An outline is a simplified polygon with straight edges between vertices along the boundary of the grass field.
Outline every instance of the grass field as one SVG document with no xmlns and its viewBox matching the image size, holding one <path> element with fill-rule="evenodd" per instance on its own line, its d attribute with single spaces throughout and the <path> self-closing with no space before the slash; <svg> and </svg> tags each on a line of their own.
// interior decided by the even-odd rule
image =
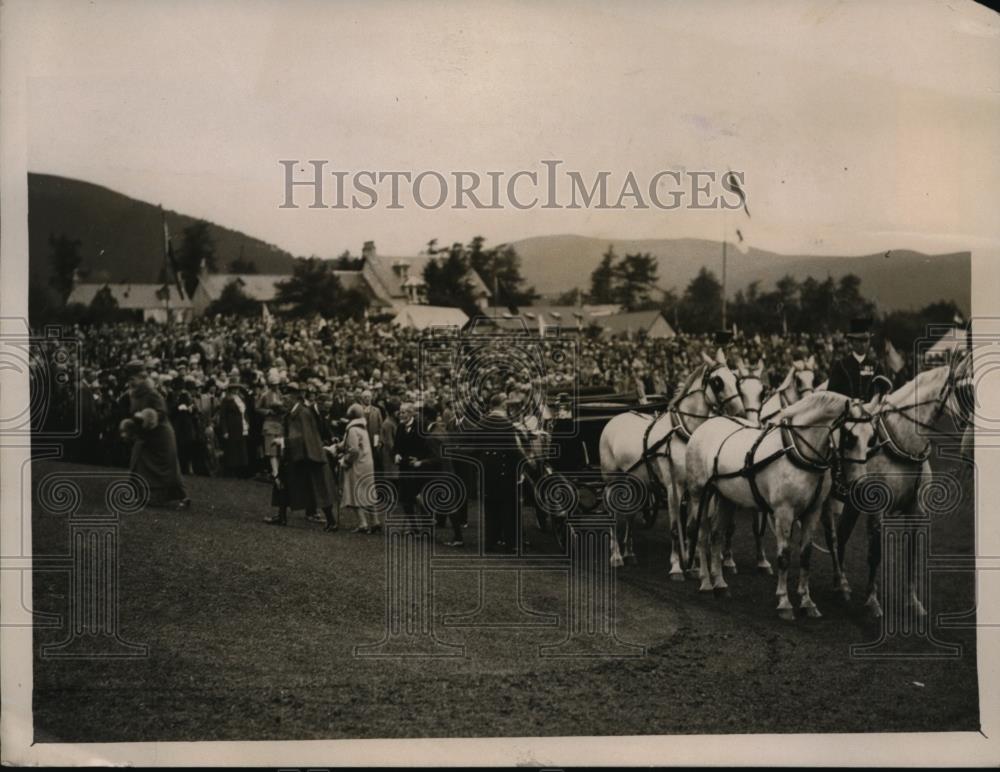
<svg viewBox="0 0 1000 772">
<path fill-rule="evenodd" d="M 465 657 L 442 659 L 364 659 L 353 656 L 354 647 L 381 639 L 385 589 L 384 544 L 381 537 L 324 532 L 297 515 L 286 529 L 267 526 L 269 488 L 255 482 L 191 478 L 192 511 L 149 510 L 123 517 L 120 530 L 121 632 L 128 641 L 149 644 L 149 657 L 123 660 L 55 660 L 38 657 L 38 646 L 66 638 L 66 628 L 35 631 L 34 704 L 36 742 L 595 735 L 664 733 L 919 731 L 974 730 L 979 726 L 975 633 L 970 629 L 935 630 L 938 637 L 964 646 L 958 659 L 878 661 L 851 659 L 848 647 L 878 638 L 878 627 L 861 608 L 865 573 L 863 523 L 852 540 L 848 565 L 857 595 L 849 607 L 834 598 L 828 556 L 814 558 L 814 596 L 824 618 L 783 623 L 774 613 L 774 579 L 744 572 L 732 579 L 729 600 L 698 594 L 696 582 L 667 582 L 665 534 L 655 531 L 639 542 L 640 565 L 618 570 L 618 632 L 621 639 L 647 646 L 646 656 L 635 659 L 539 659 L 538 645 L 561 641 L 560 628 L 514 629 L 438 628 L 440 640 L 465 645 Z M 435 614 L 470 611 L 476 606 L 478 583 L 473 571 L 435 574 Z M 535 572 L 525 577 L 522 600 L 533 612 L 563 614 L 567 604 L 565 579 L 556 572 Z M 944 573 L 933 577 L 930 612 L 961 612 L 975 606 L 972 574 Z M 957 513 L 934 523 L 934 553 L 969 554 L 973 551 L 973 512 L 967 501 Z M 36 556 L 67 552 L 67 518 L 44 511 L 35 497 L 32 542 Z M 63 572 L 35 571 L 34 609 L 66 614 L 68 578 Z M 97 469 L 41 460 L 32 467 L 35 485 L 49 473 Z M 737 531 L 736 560 L 748 568 L 754 551 L 745 522 Z M 103 511 L 102 492 L 97 483 L 85 485 L 81 512 Z M 479 520 L 473 513 L 464 551 L 472 556 Z M 537 551 L 554 550 L 554 540 L 530 530 Z M 509 600 L 500 585 L 486 592 L 487 606 Z"/>
</svg>

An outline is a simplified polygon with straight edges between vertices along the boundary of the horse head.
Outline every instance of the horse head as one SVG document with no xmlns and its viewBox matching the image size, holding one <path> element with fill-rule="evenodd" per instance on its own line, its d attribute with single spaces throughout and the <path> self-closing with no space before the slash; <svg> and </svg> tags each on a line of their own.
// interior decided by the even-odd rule
<svg viewBox="0 0 1000 772">
<path fill-rule="evenodd" d="M 866 463 L 874 448 L 877 438 L 873 419 L 878 411 L 882 397 L 878 396 L 868 404 L 864 404 L 857 400 L 848 400 L 845 404 L 844 412 L 840 421 L 839 430 L 832 439 L 840 456 L 840 461 L 847 466 L 847 480 L 857 479 L 860 472 L 851 473 L 852 468 L 859 468 Z"/>
<path fill-rule="evenodd" d="M 762 378 L 764 366 L 763 359 L 759 360 L 755 368 L 751 369 L 741 357 L 737 359 L 737 385 L 747 416 L 759 423 L 760 414 L 765 390 Z"/>
<path fill-rule="evenodd" d="M 702 377 L 702 388 L 704 392 L 706 405 L 716 413 L 739 417 L 746 417 L 746 410 L 742 400 L 736 374 L 728 367 L 724 353 L 719 349 L 714 360 L 702 351 L 702 355 L 705 365 Z"/>
<path fill-rule="evenodd" d="M 796 360 L 790 373 L 792 377 L 797 394 L 797 398 L 799 399 L 815 391 L 815 370 L 816 364 L 814 355 L 811 355 L 807 360 Z"/>
</svg>

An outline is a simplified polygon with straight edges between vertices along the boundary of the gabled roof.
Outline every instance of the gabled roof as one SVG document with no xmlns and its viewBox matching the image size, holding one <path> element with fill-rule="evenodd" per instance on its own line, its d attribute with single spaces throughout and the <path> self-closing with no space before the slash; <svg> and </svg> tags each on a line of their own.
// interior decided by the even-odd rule
<svg viewBox="0 0 1000 772">
<path fill-rule="evenodd" d="M 291 275 L 277 274 L 248 274 L 218 273 L 201 276 L 199 280 L 201 286 L 211 300 L 218 299 L 226 286 L 235 281 L 239 283 L 244 294 L 255 300 L 266 302 L 273 300 L 277 293 L 276 284 L 289 279 Z"/>
<path fill-rule="evenodd" d="M 374 281 L 370 281 L 376 294 L 381 290 L 388 298 L 403 298 L 408 295 L 404 287 L 408 284 L 412 287 L 415 281 L 422 284 L 423 272 L 430 261 L 437 259 L 437 255 L 424 255 L 400 257 L 376 255 L 368 257 L 362 270 L 372 275 Z M 467 277 L 473 287 L 473 293 L 477 296 L 492 296 L 478 272 L 470 269 Z M 406 277 L 394 267 L 406 265 Z"/>
<path fill-rule="evenodd" d="M 638 332 L 642 330 L 649 330 L 662 316 L 662 312 L 658 310 L 649 310 L 647 311 L 624 312 L 600 317 L 595 320 L 608 334 L 613 335 L 629 332 Z M 673 333 L 672 327 L 667 323 L 669 330 Z"/>
<path fill-rule="evenodd" d="M 421 330 L 431 327 L 455 326 L 460 327 L 464 326 L 468 320 L 467 316 L 461 309 L 441 306 L 415 305 L 411 304 L 403 307 L 393 319 L 393 324 L 404 327 L 408 327 Z"/>
<path fill-rule="evenodd" d="M 108 286 L 120 309 L 161 309 L 169 306 L 173 309 L 190 308 L 191 301 L 180 294 L 175 284 L 119 283 L 82 283 L 75 286 L 67 299 L 67 303 L 79 303 L 89 306 L 98 292 Z M 167 292 L 166 300 L 162 296 L 164 287 Z"/>
</svg>

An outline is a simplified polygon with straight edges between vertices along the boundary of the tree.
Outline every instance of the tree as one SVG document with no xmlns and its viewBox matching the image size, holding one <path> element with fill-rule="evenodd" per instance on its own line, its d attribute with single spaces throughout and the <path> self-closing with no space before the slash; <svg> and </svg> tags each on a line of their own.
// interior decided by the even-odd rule
<svg viewBox="0 0 1000 772">
<path fill-rule="evenodd" d="M 121 310 L 116 299 L 108 286 L 103 286 L 94 296 L 89 305 L 85 318 L 87 323 L 97 325 L 115 322 L 128 318 L 129 312 Z"/>
<path fill-rule="evenodd" d="M 229 272 L 236 274 L 254 274 L 258 273 L 255 263 L 251 260 L 244 259 L 241 253 L 241 256 L 231 261 L 229 265 Z"/>
<path fill-rule="evenodd" d="M 614 302 L 614 264 L 616 257 L 613 245 L 609 245 L 607 250 L 603 255 L 601 261 L 591 274 L 591 286 L 589 294 L 592 303 L 599 304 L 608 304 Z"/>
<path fill-rule="evenodd" d="M 702 267 L 696 277 L 692 279 L 685 290 L 681 304 L 681 318 L 685 331 L 691 333 L 706 333 L 718 328 L 721 322 L 721 309 L 722 287 L 714 273 Z"/>
<path fill-rule="evenodd" d="M 873 317 L 876 311 L 875 304 L 863 297 L 861 293 L 861 279 L 855 274 L 845 274 L 840 280 L 834 293 L 834 301 L 838 317 L 836 326 L 841 329 L 846 329 L 852 318 L 867 317 Z"/>
<path fill-rule="evenodd" d="M 369 299 L 364 292 L 356 289 L 345 290 L 336 273 L 333 262 L 313 257 L 297 260 L 291 277 L 276 285 L 276 305 L 285 307 L 289 316 L 310 316 L 318 314 L 326 318 L 361 318 L 369 303 Z"/>
<path fill-rule="evenodd" d="M 568 306 L 574 306 L 581 305 L 587 301 L 587 297 L 577 286 L 567 291 L 558 295 L 555 301 L 555 305 Z"/>
<path fill-rule="evenodd" d="M 253 316 L 261 313 L 261 303 L 246 295 L 239 280 L 233 280 L 224 287 L 218 298 L 213 301 L 206 309 L 206 314 L 210 316 L 220 315 L 233 316 Z"/>
<path fill-rule="evenodd" d="M 188 296 L 192 296 L 197 285 L 202 266 L 208 271 L 212 272 L 216 270 L 215 244 L 210 232 L 208 223 L 204 221 L 198 221 L 184 229 L 182 242 L 178 259 L 178 266 L 183 275 L 184 286 Z"/>
<path fill-rule="evenodd" d="M 349 250 L 346 250 L 334 260 L 334 266 L 336 270 L 361 270 L 364 262 L 364 258 L 353 258 Z"/>
<path fill-rule="evenodd" d="M 834 280 L 829 276 L 821 282 L 809 276 L 801 283 L 799 297 L 800 314 L 796 326 L 797 331 L 814 333 L 819 332 L 828 333 L 834 327 L 838 326 L 839 319 L 837 313 Z"/>
<path fill-rule="evenodd" d="M 428 261 L 424 269 L 423 278 L 426 285 L 428 304 L 435 305 L 457 307 L 471 315 L 478 313 L 473 286 L 469 278 L 470 267 L 462 250 L 452 248 L 446 257 Z"/>
<path fill-rule="evenodd" d="M 52 266 L 52 273 L 49 284 L 55 289 L 64 304 L 72 290 L 79 267 L 82 261 L 82 257 L 80 253 L 81 241 L 77 239 L 71 239 L 63 234 L 57 237 L 50 234 L 49 243 L 51 250 L 49 259 Z"/>
<path fill-rule="evenodd" d="M 655 287 L 658 280 L 657 273 L 657 259 L 649 253 L 626 254 L 619 263 L 614 266 L 613 275 L 615 282 L 613 292 L 614 299 L 623 306 L 625 310 L 630 311 L 636 310 L 648 304 L 650 300 L 650 293 Z"/>
<path fill-rule="evenodd" d="M 453 242 L 447 250 L 437 247 L 438 239 L 431 239 L 428 243 L 425 252 L 430 255 L 440 255 L 445 252 L 454 260 L 463 262 L 468 269 L 477 273 L 491 293 L 496 288 L 497 297 L 493 299 L 496 304 L 511 307 L 529 304 L 539 296 L 534 287 L 526 287 L 524 278 L 521 273 L 521 259 L 512 245 L 504 244 L 489 248 L 485 247 L 485 238 L 477 235 L 466 246 L 459 242 Z"/>
</svg>

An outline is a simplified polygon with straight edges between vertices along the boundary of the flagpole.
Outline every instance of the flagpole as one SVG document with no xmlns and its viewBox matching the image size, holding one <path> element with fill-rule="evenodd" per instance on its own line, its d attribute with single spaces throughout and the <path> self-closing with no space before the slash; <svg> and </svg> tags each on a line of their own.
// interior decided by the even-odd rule
<svg viewBox="0 0 1000 772">
<path fill-rule="evenodd" d="M 169 286 L 169 278 L 171 271 L 171 267 L 169 264 L 168 239 L 168 230 L 164 211 L 161 204 L 157 204 L 161 215 L 161 223 L 164 235 L 163 246 L 164 285 L 167 290 L 164 302 L 166 321 L 169 322 L 169 299 L 170 295 Z"/>
<path fill-rule="evenodd" d="M 723 243 L 722 256 L 722 322 L 721 329 L 725 330 L 727 327 L 727 300 L 726 296 L 727 282 L 727 241 L 724 237 Z"/>
</svg>

